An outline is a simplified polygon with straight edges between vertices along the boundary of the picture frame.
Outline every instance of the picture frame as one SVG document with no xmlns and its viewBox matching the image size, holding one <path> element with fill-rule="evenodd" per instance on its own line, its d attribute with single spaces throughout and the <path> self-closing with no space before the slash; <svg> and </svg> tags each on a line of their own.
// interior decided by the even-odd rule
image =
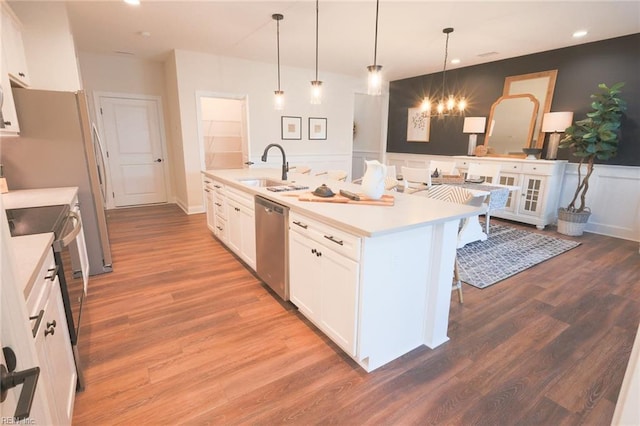
<svg viewBox="0 0 640 426">
<path fill-rule="evenodd" d="M 327 140 L 327 118 L 309 117 L 309 124 L 308 128 L 309 136 L 309 140 Z"/>
<path fill-rule="evenodd" d="M 430 130 L 430 114 L 421 110 L 421 108 L 408 108 L 407 131 L 407 142 L 429 142 Z"/>
<path fill-rule="evenodd" d="M 302 132 L 301 128 L 302 122 L 302 117 L 286 116 L 281 116 L 281 140 L 302 140 Z"/>
</svg>

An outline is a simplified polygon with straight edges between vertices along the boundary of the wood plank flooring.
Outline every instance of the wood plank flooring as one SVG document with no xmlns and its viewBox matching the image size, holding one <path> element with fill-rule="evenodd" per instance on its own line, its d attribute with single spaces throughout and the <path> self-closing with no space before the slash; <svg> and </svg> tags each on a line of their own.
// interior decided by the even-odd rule
<svg viewBox="0 0 640 426">
<path fill-rule="evenodd" d="M 583 245 L 484 290 L 465 285 L 463 306 L 453 292 L 448 342 L 435 350 L 421 347 L 369 375 L 309 323 L 291 304 L 281 302 L 208 232 L 203 214 L 187 216 L 175 204 L 109 211 L 114 272 L 91 278 L 82 320 L 80 352 L 86 380 L 86 391 L 77 394 L 73 420 L 75 425 L 158 424 L 309 424 L 586 425 L 609 425 L 640 319 L 640 259 L 638 243 L 591 234 L 577 238 Z M 557 235 L 553 228 L 541 232 Z M 534 227 L 516 225 L 537 232 Z"/>
</svg>

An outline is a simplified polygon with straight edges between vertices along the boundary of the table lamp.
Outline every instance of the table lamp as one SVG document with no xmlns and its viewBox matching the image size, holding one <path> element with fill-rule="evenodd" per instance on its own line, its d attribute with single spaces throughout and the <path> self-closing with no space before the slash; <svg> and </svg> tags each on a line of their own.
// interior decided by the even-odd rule
<svg viewBox="0 0 640 426">
<path fill-rule="evenodd" d="M 477 133 L 484 133 L 486 121 L 486 117 L 465 117 L 463 127 L 463 133 L 469 133 L 468 151 L 468 155 L 473 155 L 474 153 L 477 141 Z"/>
<path fill-rule="evenodd" d="M 546 154 L 546 159 L 552 160 L 557 158 L 557 152 L 561 134 L 565 131 L 567 127 L 571 126 L 573 118 L 573 112 L 550 112 L 543 115 L 542 132 L 548 133 L 552 133 L 549 137 L 549 142 Z"/>
</svg>

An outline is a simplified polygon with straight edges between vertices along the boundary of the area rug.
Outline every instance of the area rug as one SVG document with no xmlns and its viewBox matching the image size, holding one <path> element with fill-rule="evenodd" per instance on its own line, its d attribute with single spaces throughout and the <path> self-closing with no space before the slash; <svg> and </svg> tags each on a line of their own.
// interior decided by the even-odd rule
<svg viewBox="0 0 640 426">
<path fill-rule="evenodd" d="M 578 246 L 579 242 L 558 238 L 501 225 L 491 224 L 488 240 L 470 243 L 457 250 L 460 280 L 477 288 L 485 288 L 514 275 L 533 266 Z"/>
</svg>

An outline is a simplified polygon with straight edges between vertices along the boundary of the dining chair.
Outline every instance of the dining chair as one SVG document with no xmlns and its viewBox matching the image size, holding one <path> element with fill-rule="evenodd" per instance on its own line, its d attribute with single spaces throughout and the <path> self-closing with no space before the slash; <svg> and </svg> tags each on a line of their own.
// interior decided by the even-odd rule
<svg viewBox="0 0 640 426">
<path fill-rule="evenodd" d="M 436 199 L 461 204 L 472 204 L 474 200 L 474 195 L 468 190 L 458 186 L 440 185 L 429 188 L 425 195 L 428 198 Z M 457 251 L 456 253 L 456 257 L 454 261 L 454 271 L 452 287 L 452 291 L 457 290 L 459 302 L 463 303 L 462 284 L 459 276 L 457 256 Z"/>
<path fill-rule="evenodd" d="M 499 184 L 501 165 L 499 164 L 490 164 L 470 163 L 467 172 L 467 179 L 477 179 L 481 178 L 484 179 L 484 183 L 488 183 Z M 489 198 L 485 202 L 486 211 L 485 216 L 485 233 L 489 235 L 489 226 L 491 210 Z"/>
<path fill-rule="evenodd" d="M 456 163 L 453 161 L 429 160 L 429 170 L 432 175 L 437 169 L 439 176 L 444 175 L 451 175 L 456 174 Z"/>
<path fill-rule="evenodd" d="M 401 173 L 405 188 L 411 184 L 418 185 L 422 188 L 425 184 L 427 188 L 431 187 L 431 174 L 428 168 L 417 168 L 402 166 L 401 169 Z"/>
</svg>

